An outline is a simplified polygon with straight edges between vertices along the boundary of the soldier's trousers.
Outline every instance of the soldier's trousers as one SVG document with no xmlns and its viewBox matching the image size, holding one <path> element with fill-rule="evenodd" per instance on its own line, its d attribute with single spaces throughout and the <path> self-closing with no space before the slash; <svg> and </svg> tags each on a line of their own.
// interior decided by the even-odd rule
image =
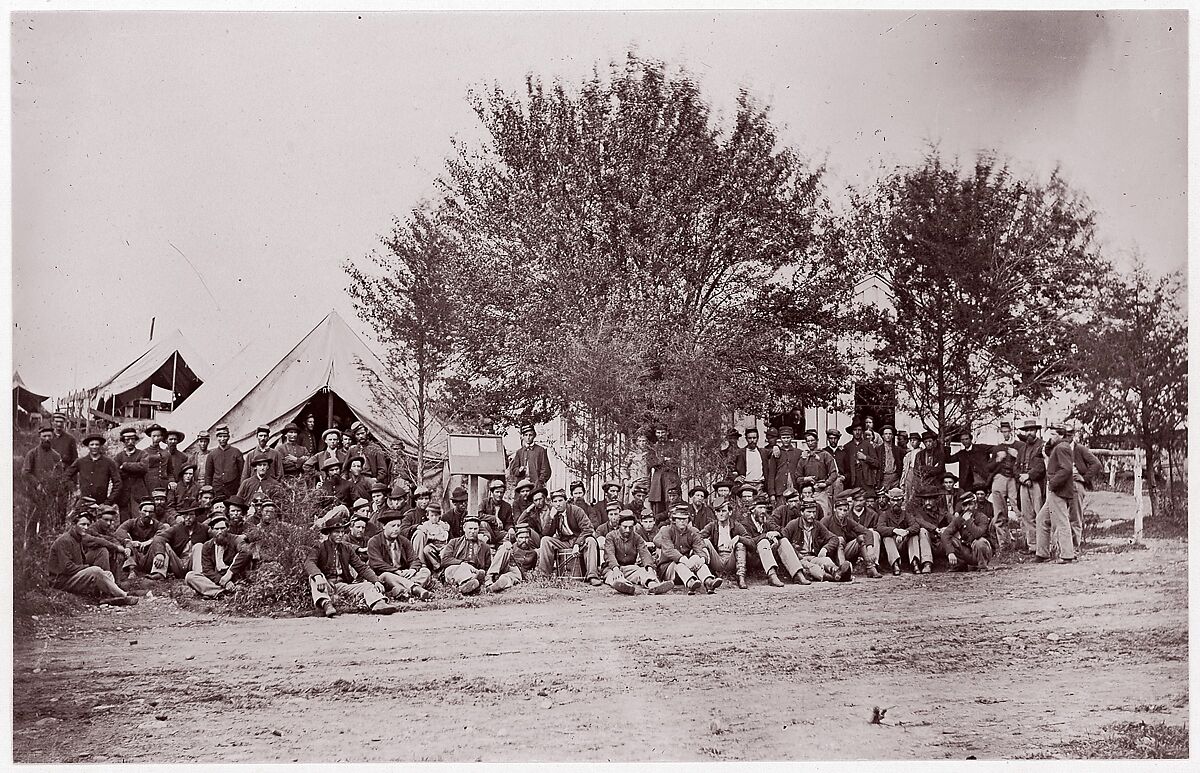
<svg viewBox="0 0 1200 773">
<path fill-rule="evenodd" d="M 815 581 L 823 581 L 832 580 L 838 570 L 837 562 L 828 557 L 805 556 L 798 558 L 800 567 L 809 578 Z"/>
<path fill-rule="evenodd" d="M 1029 550 L 1034 550 L 1037 543 L 1037 515 L 1043 504 L 1043 493 L 1039 485 L 1035 483 L 1028 486 L 1020 486 L 1019 491 L 1021 519 L 1021 527 Z"/>
<path fill-rule="evenodd" d="M 1086 502 L 1086 491 L 1080 482 L 1076 480 L 1075 495 L 1070 501 L 1069 509 L 1070 523 L 1075 552 L 1079 550 L 1082 541 L 1083 519 L 1083 513 Z"/>
<path fill-rule="evenodd" d="M 455 564 L 445 568 L 442 573 L 444 582 L 459 586 L 471 579 L 475 579 L 482 584 L 485 578 L 485 570 L 477 569 L 473 564 L 463 563 Z"/>
<path fill-rule="evenodd" d="M 783 564 L 783 569 L 788 577 L 793 577 L 801 567 L 801 562 L 793 545 L 785 539 L 779 541 L 773 549 L 767 539 L 762 539 L 755 543 L 755 552 L 765 573 L 769 574 L 772 569 L 778 570 L 779 565 Z"/>
<path fill-rule="evenodd" d="M 581 539 L 576 537 L 569 541 L 550 536 L 542 536 L 538 550 L 537 568 L 540 573 L 551 575 L 555 573 L 555 563 L 559 552 L 570 548 L 574 546 L 578 546 L 585 565 L 585 579 L 589 580 L 600 577 L 599 565 L 600 561 L 598 542 L 594 536 L 589 536 Z"/>
<path fill-rule="evenodd" d="M 892 567 L 901 561 L 900 547 L 894 534 L 889 534 L 885 535 L 881 535 L 881 545 L 887 567 Z"/>
<path fill-rule="evenodd" d="M 1070 520 L 1070 501 L 1060 497 L 1051 490 L 1047 490 L 1045 502 L 1037 514 L 1037 532 L 1036 553 L 1039 557 L 1050 558 L 1052 543 L 1057 546 L 1060 558 L 1071 559 L 1075 558 L 1074 540 Z"/>
<path fill-rule="evenodd" d="M 902 547 L 909 563 L 928 564 L 933 564 L 933 552 L 932 543 L 929 532 L 926 528 L 920 528 L 916 534 L 910 534 L 904 541 Z"/>
<path fill-rule="evenodd" d="M 745 576 L 747 556 L 745 545 L 740 541 L 736 542 L 731 550 L 724 551 L 718 550 L 709 540 L 705 540 L 705 545 L 708 556 L 708 563 L 712 572 L 716 575 L 734 573 L 738 576 Z"/>
<path fill-rule="evenodd" d="M 626 565 L 610 568 L 606 574 L 604 580 L 606 585 L 616 588 L 616 582 L 622 578 L 635 584 L 639 584 L 647 588 L 659 581 L 655 570 L 637 565 Z"/>
<path fill-rule="evenodd" d="M 105 597 L 117 597 L 126 595 L 124 591 L 118 586 L 112 573 L 95 566 L 90 566 L 78 571 L 65 580 L 54 586 L 62 590 L 80 595 L 96 594 Z"/>
<path fill-rule="evenodd" d="M 676 580 L 685 585 L 689 584 L 694 580 L 702 581 L 713 576 L 707 565 L 704 557 L 699 555 L 684 556 L 678 560 L 664 565 L 662 569 L 663 579 L 670 581 Z"/>
<path fill-rule="evenodd" d="M 186 572 L 184 579 L 185 583 L 200 595 L 209 598 L 217 597 L 224 589 L 201 572 L 200 544 L 193 547 L 190 571 Z M 250 549 L 242 549 L 242 544 L 238 543 L 238 549 L 228 569 L 234 581 L 246 578 L 251 570 L 252 557 Z"/>
<path fill-rule="evenodd" d="M 99 568 L 107 572 L 112 572 L 112 568 L 115 566 L 119 568 L 124 555 L 107 547 L 100 546 L 89 549 L 85 553 L 85 559 L 89 565 Z"/>
<path fill-rule="evenodd" d="M 994 549 L 991 543 L 986 538 L 979 538 L 973 541 L 968 545 L 958 538 L 952 538 L 948 547 L 950 551 L 954 552 L 958 560 L 968 565 L 979 566 L 987 566 L 993 557 Z"/>
<path fill-rule="evenodd" d="M 150 545 L 144 548 L 132 547 L 130 556 L 125 559 L 123 567 L 126 571 L 134 570 L 149 574 L 154 573 L 157 566 L 163 566 L 162 574 L 165 578 L 167 560 L 165 553 L 170 552 L 165 540 L 156 537 L 152 540 Z"/>
<path fill-rule="evenodd" d="M 349 583 L 326 580 L 326 591 L 318 591 L 319 574 L 308 578 L 310 590 L 314 605 L 320 606 L 322 602 L 330 600 L 330 592 L 336 592 L 346 594 L 369 607 L 382 600 L 384 596 L 372 583 L 364 581 Z"/>
<path fill-rule="evenodd" d="M 867 543 L 860 542 L 856 539 L 848 542 L 843 548 L 845 559 L 853 564 L 861 557 L 868 566 L 878 566 L 880 536 L 878 532 L 873 529 L 867 529 Z"/>
<path fill-rule="evenodd" d="M 191 555 L 181 558 L 172 550 L 164 536 L 160 535 L 155 537 L 151 546 L 154 550 L 149 576 L 156 579 L 165 579 L 168 574 L 178 578 L 183 577 L 189 572 Z"/>
<path fill-rule="evenodd" d="M 1009 543 L 1009 534 L 1007 526 L 1008 510 L 1010 506 L 1015 510 L 1019 508 L 1018 491 L 1018 486 L 1015 478 L 996 474 L 992 480 L 990 494 L 990 500 L 993 507 L 993 524 L 996 530 L 1000 546 L 1003 547 Z"/>
<path fill-rule="evenodd" d="M 401 591 L 410 594 L 414 586 L 427 587 L 432 577 L 430 570 L 423 566 L 418 569 L 409 569 L 398 572 L 379 572 L 378 576 L 389 593 L 394 595 Z"/>
</svg>

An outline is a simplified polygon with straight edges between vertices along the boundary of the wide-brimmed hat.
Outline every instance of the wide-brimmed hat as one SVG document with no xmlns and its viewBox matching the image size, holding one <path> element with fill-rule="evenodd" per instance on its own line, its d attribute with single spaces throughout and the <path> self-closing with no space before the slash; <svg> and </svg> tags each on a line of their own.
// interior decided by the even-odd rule
<svg viewBox="0 0 1200 773">
<path fill-rule="evenodd" d="M 161 432 L 165 435 L 167 431 L 166 428 L 159 424 L 155 423 L 145 428 L 143 432 L 145 436 L 149 437 L 151 433 L 157 430 Z"/>
</svg>

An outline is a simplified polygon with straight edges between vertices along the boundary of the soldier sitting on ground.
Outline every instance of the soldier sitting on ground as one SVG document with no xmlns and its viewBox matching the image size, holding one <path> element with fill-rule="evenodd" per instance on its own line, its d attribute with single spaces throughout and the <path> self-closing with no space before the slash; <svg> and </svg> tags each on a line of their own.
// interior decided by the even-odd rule
<svg viewBox="0 0 1200 773">
<path fill-rule="evenodd" d="M 747 567 L 747 547 L 744 540 L 749 535 L 743 526 L 732 519 L 732 505 L 728 502 L 722 502 L 717 505 L 715 512 L 715 520 L 710 522 L 700 530 L 708 555 L 710 569 L 718 576 L 722 573 L 735 573 L 738 587 L 744 589 L 748 588 L 746 579 Z"/>
<path fill-rule="evenodd" d="M 691 511 L 685 503 L 675 507 L 671 513 L 671 523 L 661 527 L 654 540 L 658 548 L 656 561 L 660 575 L 670 581 L 678 580 L 687 587 L 689 595 L 694 594 L 703 586 L 706 593 L 712 594 L 721 583 L 721 578 L 713 576 L 707 564 L 707 555 L 701 535 L 690 523 Z"/>
<path fill-rule="evenodd" d="M 491 561 L 491 549 L 480 536 L 479 530 L 480 520 L 474 516 L 468 516 L 462 520 L 463 535 L 450 540 L 439 552 L 440 562 L 439 567 L 444 583 L 457 587 L 462 595 L 469 595 L 478 591 L 482 584 Z"/>
<path fill-rule="evenodd" d="M 783 536 L 798 557 L 802 571 L 803 584 L 813 581 L 851 581 L 851 564 L 837 555 L 839 548 L 838 538 L 829 532 L 818 518 L 819 506 L 813 502 L 802 505 L 802 516 L 790 522 L 783 529 Z"/>
<path fill-rule="evenodd" d="M 185 575 L 185 583 L 202 597 L 215 599 L 235 589 L 235 584 L 249 579 L 252 557 L 247 545 L 229 532 L 227 516 L 217 515 L 208 520 L 207 527 L 210 538 L 199 546 L 199 569 L 193 569 Z"/>
<path fill-rule="evenodd" d="M 639 584 L 650 593 L 661 594 L 670 591 L 674 585 L 672 581 L 659 580 L 655 570 L 655 561 L 648 550 L 646 541 L 634 530 L 637 519 L 632 510 L 618 511 L 618 529 L 607 536 L 605 543 L 606 565 L 608 569 L 604 582 L 619 593 L 634 595 Z"/>
<path fill-rule="evenodd" d="M 90 513 L 84 509 L 76 512 L 68 529 L 53 542 L 47 565 L 52 587 L 80 595 L 97 594 L 101 596 L 100 604 L 123 605 L 132 605 L 138 602 L 137 598 L 129 595 L 117 584 L 113 574 L 99 567 L 88 565 L 84 556 L 82 540 L 91 523 Z"/>
<path fill-rule="evenodd" d="M 430 570 L 423 565 L 419 554 L 409 540 L 401 534 L 402 515 L 394 510 L 384 512 L 380 517 L 382 531 L 367 540 L 368 566 L 375 572 L 393 597 L 403 599 L 410 597 L 425 600 L 431 596 L 427 589 L 432 577 Z"/>
<path fill-rule="evenodd" d="M 346 541 L 349 524 L 349 513 L 347 507 L 339 505 L 317 520 L 315 526 L 321 534 L 318 543 L 309 549 L 304 569 L 314 604 L 326 617 L 334 617 L 339 613 L 332 601 L 331 594 L 335 592 L 346 594 L 366 605 L 372 614 L 391 614 L 399 610 L 387 602 L 384 595 L 385 587 L 373 571 L 361 561 Z"/>
<path fill-rule="evenodd" d="M 139 501 L 139 514 L 127 520 L 118 527 L 115 535 L 117 539 L 124 542 L 131 550 L 131 554 L 125 559 L 124 568 L 129 578 L 136 578 L 138 571 L 148 574 L 155 572 L 165 575 L 167 559 L 163 552 L 166 548 L 163 542 L 155 542 L 155 537 L 170 528 L 155 517 L 156 509 L 154 500 L 147 497 Z M 156 560 L 161 566 L 156 567 Z"/>
</svg>

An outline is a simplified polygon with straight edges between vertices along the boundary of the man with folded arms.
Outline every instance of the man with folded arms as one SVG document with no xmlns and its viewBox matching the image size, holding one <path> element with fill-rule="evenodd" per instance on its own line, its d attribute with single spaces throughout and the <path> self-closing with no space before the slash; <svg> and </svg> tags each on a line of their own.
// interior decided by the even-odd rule
<svg viewBox="0 0 1200 773">
<path fill-rule="evenodd" d="M 229 444 L 230 432 L 228 426 L 222 425 L 213 430 L 218 443 L 217 448 L 210 451 L 205 462 L 205 481 L 212 486 L 217 497 L 222 499 L 236 494 L 241 482 L 245 462 L 242 452 Z"/>
<path fill-rule="evenodd" d="M 131 555 L 126 559 L 124 568 L 132 578 L 138 570 L 150 574 L 161 564 L 164 575 L 167 558 L 163 554 L 166 549 L 164 542 L 155 540 L 156 536 L 170 528 L 155 517 L 156 509 L 154 500 L 147 497 L 140 501 L 138 515 L 128 519 L 119 526 L 115 534 L 116 539 L 124 542 L 131 550 Z"/>
<path fill-rule="evenodd" d="M 310 457 L 312 452 L 300 441 L 300 431 L 296 423 L 288 423 L 283 430 L 283 441 L 277 446 L 283 477 L 287 479 L 296 479 L 302 474 L 305 461 Z"/>
<path fill-rule="evenodd" d="M 668 592 L 674 586 L 672 581 L 660 581 L 654 569 L 655 564 L 645 541 L 635 530 L 637 519 L 633 512 L 626 509 L 618 513 L 618 528 L 608 536 L 605 542 L 605 552 L 607 571 L 605 583 L 621 594 L 634 595 L 639 584 L 654 595 Z"/>
<path fill-rule="evenodd" d="M 184 577 L 192 567 L 195 548 L 205 543 L 210 537 L 211 525 L 196 520 L 200 507 L 186 507 L 179 511 L 180 521 L 154 537 L 154 541 L 162 547 L 157 552 L 150 574 L 151 579 L 162 580 L 169 574 L 179 578 Z"/>
<path fill-rule="evenodd" d="M 398 598 L 410 597 L 425 600 L 431 595 L 427 589 L 433 574 L 423 565 L 419 555 L 410 541 L 401 534 L 402 515 L 396 511 L 386 511 L 378 518 L 383 530 L 370 538 L 367 543 L 368 566 L 375 572 L 391 594 Z"/>
<path fill-rule="evenodd" d="M 76 511 L 73 521 L 67 530 L 55 540 L 51 547 L 47 567 L 52 587 L 80 595 L 95 593 L 101 596 L 100 604 L 123 605 L 134 605 L 139 599 L 131 596 L 118 586 L 112 573 L 97 566 L 88 565 L 85 559 L 82 540 L 91 523 L 91 517 L 87 510 Z"/>
<path fill-rule="evenodd" d="M 721 578 L 713 576 L 707 564 L 707 554 L 701 534 L 689 523 L 691 513 L 688 505 L 680 503 L 671 513 L 671 523 L 660 528 L 654 540 L 658 549 L 656 559 L 659 573 L 664 579 L 673 582 L 676 578 L 687 587 L 689 595 L 695 594 L 702 585 L 706 593 L 712 594 L 721 583 Z"/>
</svg>

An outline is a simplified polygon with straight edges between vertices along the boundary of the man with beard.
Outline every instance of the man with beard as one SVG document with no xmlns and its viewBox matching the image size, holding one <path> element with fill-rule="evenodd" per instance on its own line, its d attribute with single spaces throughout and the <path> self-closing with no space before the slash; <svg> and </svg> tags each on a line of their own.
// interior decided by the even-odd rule
<svg viewBox="0 0 1200 773">
<path fill-rule="evenodd" d="M 468 516 L 462 520 L 463 534 L 450 540 L 440 551 L 440 562 L 439 566 L 443 580 L 446 584 L 455 586 L 461 594 L 468 595 L 478 592 L 484 580 L 492 559 L 491 549 L 479 536 L 479 520 L 473 516 Z"/>
<path fill-rule="evenodd" d="M 838 538 L 830 533 L 817 518 L 818 508 L 815 502 L 801 506 L 801 518 L 793 519 L 783 528 L 781 545 L 786 544 L 790 554 L 789 563 L 794 560 L 797 568 L 793 580 L 805 586 L 814 581 L 850 581 L 852 572 L 850 563 L 840 556 Z"/>
<path fill-rule="evenodd" d="M 583 482 L 578 480 L 570 483 L 568 487 L 569 498 L 569 502 L 583 510 L 589 517 L 592 522 L 594 528 L 599 526 L 604 522 L 605 512 L 603 509 L 596 513 L 594 504 L 588 501 L 586 495 L 586 487 Z"/>
<path fill-rule="evenodd" d="M 166 484 L 168 491 L 174 491 L 182 474 L 182 470 L 189 462 L 188 456 L 179 450 L 179 446 L 185 438 L 185 433 L 178 430 L 168 430 L 165 436 L 166 448 L 164 452 L 164 459 L 163 466 Z"/>
<path fill-rule="evenodd" d="M 770 454 L 767 450 L 758 447 L 759 434 L 756 427 L 749 427 L 744 432 L 746 447 L 735 456 L 736 481 L 753 486 L 756 493 L 762 491 L 772 496 L 773 492 L 767 490 L 767 475 L 769 471 Z"/>
<path fill-rule="evenodd" d="M 183 581 L 201 597 L 215 599 L 235 590 L 236 583 L 249 579 L 251 560 L 249 550 L 228 531 L 228 522 L 225 516 L 217 515 L 210 519 L 208 527 L 210 537 L 200 545 L 199 558 L 199 569 L 192 569 L 186 573 Z"/>
<path fill-rule="evenodd" d="M 914 496 L 905 508 L 905 514 L 908 520 L 908 554 L 914 573 L 926 574 L 932 572 L 933 552 L 932 543 L 935 538 L 940 538 L 940 532 L 948 516 L 939 508 L 939 501 L 942 495 L 942 489 L 927 485 L 916 490 Z"/>
<path fill-rule="evenodd" d="M 944 551 L 951 571 L 972 569 L 988 570 L 990 561 L 995 552 L 996 547 L 991 518 L 986 514 L 978 510 L 976 497 L 968 492 L 960 496 L 959 511 L 942 532 L 941 539 Z"/>
<path fill-rule="evenodd" d="M 137 431 L 128 426 L 121 431 L 120 436 L 124 448 L 115 455 L 113 460 L 116 464 L 121 476 L 118 503 L 126 517 L 133 517 L 137 509 L 137 503 L 150 496 L 150 489 L 147 485 L 147 452 L 137 448 Z"/>
<path fill-rule="evenodd" d="M 123 605 L 135 605 L 138 599 L 127 594 L 116 582 L 113 574 L 97 566 L 89 565 L 86 561 L 83 548 L 83 537 L 87 532 L 91 522 L 89 513 L 84 509 L 76 513 L 69 528 L 55 540 L 50 549 L 47 565 L 51 586 L 57 589 L 80 595 L 96 593 L 101 597 L 100 604 Z"/>
<path fill-rule="evenodd" d="M 703 486 L 692 486 L 689 492 L 691 519 L 691 524 L 703 533 L 705 528 L 711 523 L 716 522 L 716 516 L 713 508 L 708 505 L 708 490 Z"/>
<path fill-rule="evenodd" d="M 39 444 L 32 449 L 25 455 L 22 466 L 22 473 L 30 487 L 31 497 L 40 497 L 39 488 L 42 484 L 61 479 L 64 472 L 64 465 L 61 456 L 52 446 L 53 429 L 48 425 L 43 425 L 39 431 Z"/>
<path fill-rule="evenodd" d="M 914 477 L 913 484 L 914 490 L 920 488 L 935 488 L 940 485 L 942 476 L 946 473 L 944 458 L 944 453 L 938 441 L 938 435 L 931 431 L 926 431 L 921 436 L 921 448 L 917 453 L 913 461 L 912 472 Z"/>
<path fill-rule="evenodd" d="M 643 514 L 648 512 L 653 513 L 652 509 L 646 501 L 647 487 L 642 483 L 635 483 L 630 490 L 630 499 L 625 505 L 624 509 L 629 509 L 637 515 L 640 519 Z M 660 519 L 656 516 L 656 522 Z"/>
<path fill-rule="evenodd" d="M 237 449 L 229 445 L 230 433 L 228 426 L 222 425 L 213 430 L 218 442 L 217 448 L 210 451 L 206 463 L 205 479 L 212 486 L 217 497 L 222 499 L 235 495 L 241 482 L 244 460 L 242 453 Z"/>
<path fill-rule="evenodd" d="M 1057 547 L 1060 563 L 1070 563 L 1075 561 L 1075 547 L 1070 521 L 1070 503 L 1075 495 L 1074 468 L 1074 454 L 1070 444 L 1063 441 L 1063 427 L 1058 425 L 1047 428 L 1046 451 L 1046 478 L 1047 482 L 1046 499 L 1037 515 L 1036 562 L 1050 561 L 1052 544 Z"/>
<path fill-rule="evenodd" d="M 93 433 L 84 437 L 84 444 L 87 449 L 87 453 L 68 466 L 65 472 L 68 477 L 78 482 L 80 497 L 89 498 L 101 504 L 110 504 L 119 500 L 121 489 L 121 474 L 114 460 L 104 454 L 105 440 L 103 434 Z"/>
<path fill-rule="evenodd" d="M 402 599 L 409 597 L 426 601 L 431 595 L 427 588 L 432 578 L 430 570 L 422 564 L 421 558 L 410 541 L 401 534 L 401 513 L 394 511 L 387 511 L 380 516 L 382 531 L 371 537 L 367 543 L 368 566 L 375 572 L 393 597 Z"/>
<path fill-rule="evenodd" d="M 734 573 L 738 588 L 747 590 L 747 550 L 746 539 L 749 535 L 743 526 L 732 519 L 732 505 L 728 502 L 723 502 L 717 505 L 714 515 L 715 519 L 707 524 L 700 531 L 708 557 L 708 565 L 715 576 Z"/>
<path fill-rule="evenodd" d="M 168 508 L 178 510 L 198 504 L 201 487 L 195 476 L 197 468 L 195 462 L 187 461 L 179 471 L 179 479 L 176 486 L 169 492 L 168 501 Z"/>
<path fill-rule="evenodd" d="M 64 467 L 68 467 L 79 458 L 78 447 L 78 442 L 71 432 L 66 430 L 67 416 L 61 412 L 54 412 L 51 416 L 52 437 L 50 443 L 52 447 L 59 455 Z"/>
<path fill-rule="evenodd" d="M 898 485 L 903 467 L 903 461 L 905 450 L 903 444 L 897 442 L 895 430 L 892 426 L 886 425 L 881 429 L 882 444 L 881 449 L 880 490 L 886 491 Z"/>
<path fill-rule="evenodd" d="M 618 527 L 605 542 L 605 562 L 608 567 L 604 583 L 621 594 L 634 595 L 639 584 L 650 593 L 657 594 L 668 592 L 673 586 L 673 582 L 659 580 L 654 568 L 655 563 L 643 537 L 635 529 L 636 517 L 631 510 L 623 510 L 618 513 Z"/>
<path fill-rule="evenodd" d="M 769 505 L 770 499 L 768 494 L 759 495 L 755 487 L 749 484 L 743 484 L 736 489 L 737 498 L 732 502 L 733 508 L 733 515 L 736 520 L 743 521 L 748 517 L 749 513 L 753 511 L 757 503 L 761 500 L 762 496 L 766 496 Z"/>
<path fill-rule="evenodd" d="M 339 504 L 349 506 L 353 501 L 351 484 L 341 477 L 342 462 L 332 457 L 325 460 L 322 479 L 318 486 L 313 490 L 321 507 L 331 508 Z"/>
<path fill-rule="evenodd" d="M 822 525 L 839 540 L 838 561 L 846 560 L 853 566 L 860 558 L 865 566 L 866 575 L 876 580 L 881 577 L 877 567 L 878 562 L 879 536 L 874 530 L 865 527 L 849 516 L 853 498 L 858 492 L 855 488 L 841 492 L 834 504 L 834 515 L 822 520 Z"/>
<path fill-rule="evenodd" d="M 271 432 L 269 426 L 264 425 L 256 428 L 256 446 L 245 455 L 246 459 L 266 459 L 269 464 L 267 475 L 272 481 L 279 481 L 283 476 L 283 467 L 281 455 L 277 449 L 271 448 L 268 444 Z M 242 480 L 248 479 L 253 473 L 250 465 L 245 465 L 242 475 Z"/>
<path fill-rule="evenodd" d="M 908 519 L 902 508 L 903 493 L 900 488 L 895 487 L 879 495 L 878 506 L 879 521 L 877 529 L 881 537 L 882 548 L 888 566 L 895 577 L 900 574 L 904 555 L 911 554 L 909 543 L 915 538 L 909 531 Z M 919 559 L 916 565 L 919 569 Z"/>
<path fill-rule="evenodd" d="M 451 539 L 463 535 L 462 523 L 468 512 L 469 495 L 465 487 L 459 486 L 450 492 L 450 509 L 443 515 L 443 519 L 448 525 Z M 480 537 L 486 541 L 486 534 Z M 483 532 L 481 523 L 481 532 Z"/>
<path fill-rule="evenodd" d="M 1036 517 L 1044 501 L 1044 484 L 1046 472 L 1044 453 L 1044 444 L 1039 435 L 1042 426 L 1033 421 L 1027 421 L 1020 427 L 1021 439 L 1024 444 L 1019 454 L 1015 467 L 1017 478 L 1022 530 L 1026 544 L 1024 552 L 1033 555 L 1037 540 Z"/>
<path fill-rule="evenodd" d="M 115 534 L 116 539 L 125 543 L 131 550 L 131 554 L 127 557 L 124 567 L 130 577 L 135 577 L 138 571 L 149 573 L 157 569 L 160 565 L 165 568 L 168 559 L 162 554 L 166 544 L 155 540 L 156 536 L 170 528 L 155 518 L 156 510 L 154 500 L 148 497 L 139 501 L 139 515 L 128 519 L 119 526 Z"/>
<path fill-rule="evenodd" d="M 326 513 L 314 524 L 321 534 L 318 544 L 309 549 L 304 569 L 315 607 L 327 617 L 334 617 L 339 613 L 331 601 L 331 592 L 346 594 L 366 605 L 373 614 L 392 614 L 399 610 L 386 601 L 384 594 L 385 586 L 374 573 L 345 542 L 349 524 L 349 514 L 346 506 L 338 506 Z"/>
<path fill-rule="evenodd" d="M 270 478 L 270 472 L 272 461 L 269 457 L 252 453 L 248 458 L 247 468 L 251 470 L 252 474 L 241 482 L 236 495 L 248 502 L 252 502 L 257 499 L 271 499 L 279 493 L 279 485 L 276 479 Z"/>
<path fill-rule="evenodd" d="M 656 560 L 659 574 L 666 580 L 673 583 L 676 579 L 687 587 L 689 595 L 695 594 L 702 586 L 706 593 L 711 594 L 721 585 L 721 578 L 713 576 L 707 564 L 707 554 L 703 540 L 697 530 L 689 524 L 690 512 L 687 506 L 680 504 L 671 514 L 671 523 L 660 528 L 654 540 L 658 549 Z"/>
<path fill-rule="evenodd" d="M 570 559 L 577 562 L 582 554 L 586 580 L 593 586 L 603 585 L 599 571 L 599 546 L 589 519 L 584 511 L 568 503 L 565 491 L 558 489 L 550 495 L 551 509 L 542 515 L 538 530 L 541 535 L 537 568 L 540 575 L 553 575 L 560 552 L 570 550 Z"/>
<path fill-rule="evenodd" d="M 514 517 L 518 522 L 521 517 L 528 508 L 532 502 L 532 492 L 534 488 L 533 484 L 528 480 L 524 480 L 517 484 L 514 490 L 514 496 L 512 506 Z"/>
<path fill-rule="evenodd" d="M 486 572 L 483 589 L 491 593 L 498 593 L 523 581 L 534 573 L 537 562 L 541 536 L 534 528 L 533 524 L 527 520 L 520 520 L 510 529 L 493 555 L 492 560 Z"/>
<path fill-rule="evenodd" d="M 621 502 L 621 486 L 619 482 L 610 480 L 603 483 L 601 488 L 604 498 L 593 505 L 591 516 L 594 525 L 598 526 L 597 520 L 605 518 L 611 503 L 616 503 L 619 510 L 624 508 Z"/>
</svg>

